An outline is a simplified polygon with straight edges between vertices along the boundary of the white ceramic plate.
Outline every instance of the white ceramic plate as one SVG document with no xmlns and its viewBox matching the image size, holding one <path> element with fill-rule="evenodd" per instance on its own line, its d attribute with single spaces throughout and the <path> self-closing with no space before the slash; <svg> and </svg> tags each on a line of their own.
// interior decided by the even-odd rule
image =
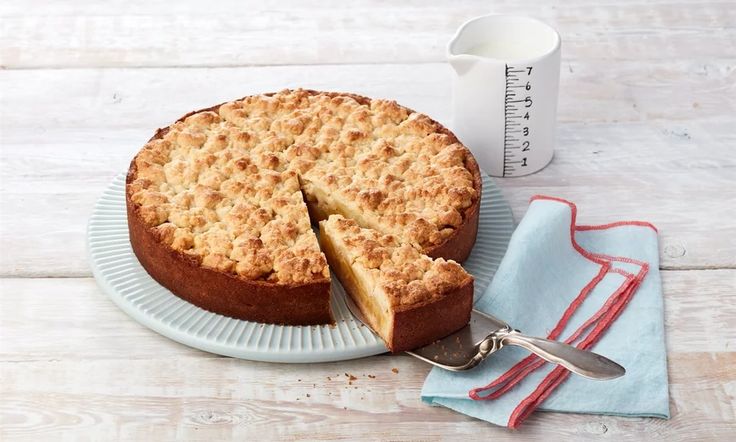
<svg viewBox="0 0 736 442">
<path fill-rule="evenodd" d="M 369 329 L 353 318 L 345 304 L 343 288 L 333 274 L 332 307 L 337 326 L 284 326 L 239 320 L 206 311 L 179 298 L 152 279 L 140 264 L 132 250 L 128 235 L 124 195 L 125 175 L 121 174 L 114 180 L 96 203 L 88 227 L 88 248 L 93 274 L 101 287 L 121 309 L 141 324 L 180 343 L 205 351 L 239 358 L 262 361 L 299 363 L 344 360 L 379 354 L 387 351 L 383 341 Z M 510 209 L 499 189 L 491 179 L 483 173 L 483 185 L 477 241 L 470 257 L 463 265 L 475 278 L 475 300 L 485 291 L 505 251 L 514 226 Z"/>
</svg>

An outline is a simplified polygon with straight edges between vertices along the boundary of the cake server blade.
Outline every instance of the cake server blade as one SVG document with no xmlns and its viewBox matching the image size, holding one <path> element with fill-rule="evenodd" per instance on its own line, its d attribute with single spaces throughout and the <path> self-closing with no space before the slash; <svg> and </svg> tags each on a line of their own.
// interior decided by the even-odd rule
<svg viewBox="0 0 736 442">
<path fill-rule="evenodd" d="M 556 341 L 524 335 L 505 322 L 488 314 L 472 309 L 469 323 L 459 331 L 425 346 L 405 352 L 415 357 L 436 366 L 453 371 L 463 371 L 473 368 L 490 355 L 507 345 L 523 347 L 546 361 L 564 366 L 572 372 L 585 377 L 598 380 L 615 379 L 625 374 L 625 369 L 615 362 L 599 354 Z M 347 306 L 355 318 L 370 328 L 359 309 L 349 295 L 345 297 Z"/>
<path fill-rule="evenodd" d="M 615 362 L 594 352 L 583 350 L 561 342 L 526 335 L 514 329 L 503 321 L 487 314 L 473 309 L 469 324 L 461 330 L 428 345 L 406 352 L 431 364 L 448 370 L 461 371 L 473 368 L 490 355 L 505 346 L 509 345 L 522 347 L 549 362 L 561 365 L 572 372 L 590 379 L 603 380 L 615 379 L 625 374 L 625 369 Z"/>
</svg>

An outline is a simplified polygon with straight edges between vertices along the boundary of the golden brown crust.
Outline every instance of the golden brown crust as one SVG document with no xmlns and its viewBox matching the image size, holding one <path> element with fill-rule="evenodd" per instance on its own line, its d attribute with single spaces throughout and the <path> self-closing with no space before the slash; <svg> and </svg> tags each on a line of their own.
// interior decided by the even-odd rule
<svg viewBox="0 0 736 442">
<path fill-rule="evenodd" d="M 397 352 L 420 347 L 455 332 L 467 324 L 472 306 L 474 279 L 455 262 L 429 258 L 407 244 L 401 244 L 394 235 L 381 234 L 371 229 L 360 228 L 354 220 L 344 218 L 339 215 L 333 215 L 320 223 L 320 244 L 333 270 L 369 324 L 384 340 L 391 351 Z"/>
<path fill-rule="evenodd" d="M 442 243 L 426 247 L 423 252 L 433 258 L 441 258 L 449 259 L 459 262 L 464 262 L 470 254 L 474 245 L 477 236 L 482 188 L 482 179 L 479 164 L 468 150 L 465 159 L 465 167 L 472 176 L 473 187 L 476 192 L 476 197 L 470 205 L 462 211 L 462 221 Z M 310 216 L 314 223 L 326 219 L 330 215 L 307 199 Z M 437 132 L 447 136 L 450 144 L 460 143 L 455 134 L 435 120 L 427 117 L 428 121 L 434 125 Z M 370 105 L 371 98 L 349 93 L 321 92 L 307 89 L 307 92 L 317 94 L 323 93 L 332 96 L 348 96 L 363 104 Z M 404 108 L 411 113 L 416 112 L 409 108 Z"/>
<path fill-rule="evenodd" d="M 329 305 L 330 301 L 330 280 L 325 280 L 302 284 L 276 284 L 264 281 L 248 281 L 231 274 L 204 267 L 194 258 L 164 245 L 154 230 L 144 222 L 138 212 L 139 208 L 128 201 L 127 214 L 131 245 L 141 264 L 154 279 L 180 297 L 204 309 L 230 317 L 261 322 L 294 325 L 305 325 L 334 323 Z M 135 166 L 132 164 L 128 177 L 135 174 Z"/>
<path fill-rule="evenodd" d="M 458 226 L 444 242 L 424 250 L 425 253 L 431 257 L 436 258 L 440 257 L 458 262 L 463 262 L 467 259 L 471 252 L 476 240 L 478 228 L 480 208 L 480 200 L 482 189 L 482 180 L 479 167 L 476 161 L 472 155 L 468 155 L 466 159 L 466 166 L 473 176 L 473 182 L 478 194 L 478 199 L 465 210 L 462 223 Z"/>
<path fill-rule="evenodd" d="M 330 238 L 333 244 L 337 244 L 341 256 L 350 263 L 352 267 L 359 268 L 363 278 L 370 281 L 368 286 L 374 287 L 374 292 L 382 294 L 391 308 L 399 310 L 430 302 L 463 285 L 472 278 L 457 262 L 440 258 L 433 259 L 422 253 L 410 245 L 402 242 L 394 235 L 380 233 L 372 229 L 360 227 L 355 220 L 345 218 L 340 215 L 331 215 L 328 219 L 320 222 L 320 233 Z"/>
<path fill-rule="evenodd" d="M 166 214 L 157 207 L 157 195 L 146 195 L 154 202 L 144 211 L 133 199 L 135 181 L 138 177 L 136 163 L 142 153 L 133 159 L 128 173 L 126 198 L 133 249 L 143 265 L 153 277 L 178 295 L 208 310 L 234 317 L 265 322 L 291 324 L 311 324 L 332 322 L 329 310 L 329 278 L 319 277 L 319 268 L 311 280 L 292 282 L 286 281 L 275 283 L 258 279 L 258 266 L 266 257 L 250 256 L 248 271 L 234 274 L 235 264 L 222 254 L 214 254 L 202 262 L 168 245 L 177 240 L 176 245 L 188 244 L 189 238 L 175 233 L 173 226 L 151 225 L 166 219 Z M 476 237 L 481 186 L 480 173 L 473 157 L 468 153 L 465 157 L 465 167 L 470 172 L 476 193 L 471 204 L 463 210 L 462 220 L 443 242 L 432 245 L 425 250 L 431 257 L 442 257 L 462 261 L 469 255 Z M 370 105 L 371 99 L 353 94 L 304 91 L 310 95 L 325 95 L 331 97 L 349 97 L 361 104 Z M 421 124 L 432 125 L 433 130 L 447 136 L 452 143 L 458 142 L 451 132 L 427 117 L 422 116 Z M 314 264 L 291 260 L 303 266 L 286 269 L 285 274 L 300 274 Z M 201 205 L 217 204 L 217 196 L 205 193 L 199 196 Z M 191 116 L 208 111 L 218 111 L 224 103 L 206 109 L 190 112 L 177 121 L 182 122 Z M 184 134 L 183 143 L 199 144 L 204 141 L 195 135 Z M 151 141 L 162 140 L 171 129 L 171 127 L 158 129 Z M 376 195 L 364 195 L 366 203 L 375 203 Z M 311 216 L 318 210 L 308 203 Z M 155 253 L 156 246 L 167 253 Z M 184 268 L 186 272 L 176 271 L 177 266 Z M 361 137 L 357 132 L 348 136 Z M 144 158 L 156 162 L 157 158 Z"/>
</svg>

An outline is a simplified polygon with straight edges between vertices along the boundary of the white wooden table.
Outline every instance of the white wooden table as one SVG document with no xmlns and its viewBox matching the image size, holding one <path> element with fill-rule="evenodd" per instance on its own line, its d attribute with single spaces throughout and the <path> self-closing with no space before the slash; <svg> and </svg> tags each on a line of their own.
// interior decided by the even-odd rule
<svg viewBox="0 0 736 442">
<path fill-rule="evenodd" d="M 733 438 L 736 424 L 736 4 L 698 0 L 522 2 L 366 2 L 321 1 L 318 6 L 296 2 L 180 1 L 164 4 L 142 1 L 82 2 L 7 1 L 0 3 L 0 292 L 0 439 L 274 439 L 529 439 L 696 440 Z M 556 159 L 545 171 L 525 178 L 499 180 L 518 220 L 535 192 L 555 195 L 577 201 L 584 224 L 627 219 L 648 219 L 660 228 L 671 390 L 671 420 L 537 413 L 515 432 L 420 403 L 419 391 L 429 367 L 406 356 L 380 356 L 342 363 L 282 365 L 235 360 L 193 350 L 162 337 L 129 319 L 101 293 L 91 276 L 85 252 L 85 226 L 94 201 L 113 176 L 126 169 L 127 163 L 156 127 L 166 125 L 185 112 L 246 94 L 300 86 L 388 97 L 449 123 L 451 69 L 444 63 L 444 44 L 466 18 L 493 11 L 536 15 L 558 28 L 564 40 Z M 344 372 L 359 377 L 350 386 Z"/>
</svg>

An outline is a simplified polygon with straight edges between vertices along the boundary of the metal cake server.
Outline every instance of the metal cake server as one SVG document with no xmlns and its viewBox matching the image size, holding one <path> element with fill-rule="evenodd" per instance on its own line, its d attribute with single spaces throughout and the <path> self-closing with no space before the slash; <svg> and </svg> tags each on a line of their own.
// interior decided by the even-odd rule
<svg viewBox="0 0 736 442">
<path fill-rule="evenodd" d="M 424 361 L 447 370 L 460 371 L 471 369 L 493 353 L 508 345 L 522 347 L 549 362 L 561 365 L 572 372 L 590 379 L 603 380 L 615 379 L 625 374 L 625 369 L 615 362 L 594 352 L 579 349 L 573 346 L 552 340 L 524 335 L 505 322 L 494 317 L 472 309 L 470 321 L 466 327 L 444 338 L 406 353 Z M 357 319 L 370 328 L 361 312 L 348 294 L 345 298 L 348 308 Z"/>
</svg>

